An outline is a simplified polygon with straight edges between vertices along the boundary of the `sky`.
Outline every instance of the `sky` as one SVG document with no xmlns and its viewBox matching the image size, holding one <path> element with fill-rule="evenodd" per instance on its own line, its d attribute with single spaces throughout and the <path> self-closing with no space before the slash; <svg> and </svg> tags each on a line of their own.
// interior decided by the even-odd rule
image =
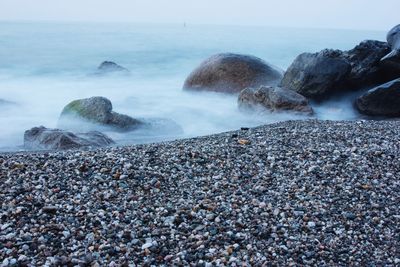
<svg viewBox="0 0 400 267">
<path fill-rule="evenodd" d="M 0 0 L 0 20 L 25 21 L 78 21 L 111 22 L 177 23 L 198 24 L 239 25 L 276 26 L 287 27 L 320 28 L 356 29 L 377 30 L 387 30 L 400 23 L 400 0 L 252 0 L 106 0 Z"/>
</svg>

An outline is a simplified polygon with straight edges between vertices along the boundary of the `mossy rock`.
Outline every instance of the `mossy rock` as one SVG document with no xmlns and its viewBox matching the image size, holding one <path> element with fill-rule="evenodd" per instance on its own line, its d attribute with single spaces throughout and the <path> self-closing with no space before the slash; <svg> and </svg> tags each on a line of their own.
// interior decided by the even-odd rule
<svg viewBox="0 0 400 267">
<path fill-rule="evenodd" d="M 61 114 L 59 122 L 59 127 L 62 128 L 70 129 L 83 127 L 91 129 L 95 129 L 100 126 L 120 130 L 127 131 L 136 129 L 136 128 L 143 123 L 126 115 L 120 114 L 112 111 L 112 104 L 109 99 L 102 97 L 92 97 L 90 98 L 75 100 L 65 106 Z"/>
</svg>

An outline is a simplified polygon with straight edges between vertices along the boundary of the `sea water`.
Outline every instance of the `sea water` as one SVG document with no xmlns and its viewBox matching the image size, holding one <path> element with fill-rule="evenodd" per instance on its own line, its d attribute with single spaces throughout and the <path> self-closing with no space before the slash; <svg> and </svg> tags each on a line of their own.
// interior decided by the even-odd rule
<svg viewBox="0 0 400 267">
<path fill-rule="evenodd" d="M 183 133 L 154 133 L 144 136 L 135 136 L 135 134 L 107 133 L 120 144 L 151 142 L 204 135 L 291 119 L 305 119 L 291 114 L 265 113 L 248 114 L 238 111 L 236 96 L 208 92 L 196 93 L 186 92 L 181 89 L 185 79 L 194 68 L 206 58 L 217 53 L 228 52 L 254 55 L 284 70 L 290 65 L 297 55 L 304 52 L 315 52 L 325 48 L 349 50 L 365 39 L 385 40 L 385 32 L 320 29 L 298 29 L 238 26 L 130 24 L 114 23 L 66 23 L 36 22 L 0 22 L 0 98 L 15 103 L 0 106 L 0 151 L 13 151 L 22 149 L 24 131 L 36 126 L 56 127 L 59 116 L 64 106 L 72 100 L 94 96 L 103 96 L 112 100 L 114 111 L 138 118 L 164 118 L 173 120 L 182 127 Z M 322 119 L 353 119 L 358 116 L 351 106 L 351 101 L 337 101 L 333 100 L 323 105 L 315 105 L 316 117 Z M 132 71 L 130 76 L 112 76 L 100 77 L 92 75 L 100 63 L 106 60 L 113 61 Z"/>
</svg>

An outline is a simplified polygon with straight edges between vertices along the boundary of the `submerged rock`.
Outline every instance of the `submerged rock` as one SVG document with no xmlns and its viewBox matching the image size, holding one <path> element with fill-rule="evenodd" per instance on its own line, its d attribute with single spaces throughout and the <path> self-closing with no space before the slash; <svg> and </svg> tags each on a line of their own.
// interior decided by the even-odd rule
<svg viewBox="0 0 400 267">
<path fill-rule="evenodd" d="M 24 145 L 26 149 L 39 150 L 58 150 L 75 149 L 87 147 L 101 147 L 108 146 L 115 143 L 114 141 L 105 135 L 101 133 L 96 131 L 92 131 L 87 133 L 74 133 L 58 129 L 49 129 L 42 126 L 40 127 L 35 127 L 31 129 L 26 131 L 24 135 Z"/>
<path fill-rule="evenodd" d="M 108 129 L 122 131 L 127 131 L 134 130 L 140 126 L 142 122 L 129 116 L 117 113 L 112 111 L 112 104 L 109 99 L 102 97 L 90 97 L 92 98 L 81 99 L 73 101 L 64 108 L 60 116 L 58 127 L 64 129 L 80 129 L 83 127 L 86 129 L 97 129 L 100 127 L 105 127 Z"/>
<path fill-rule="evenodd" d="M 278 84 L 281 80 L 284 72 L 258 58 L 253 56 L 227 53 L 213 55 L 200 64 L 189 76 L 186 80 L 183 87 L 186 90 L 202 91 L 200 90 L 230 93 L 238 93 L 242 90 L 248 87 L 258 87 L 262 85 L 269 85 L 273 86 Z"/>
<path fill-rule="evenodd" d="M 97 69 L 96 75 L 97 74 L 104 74 L 102 75 L 114 73 L 125 74 L 129 74 L 130 72 L 129 70 L 119 65 L 114 62 L 110 61 L 105 61 L 101 63 Z"/>
<path fill-rule="evenodd" d="M 368 115 L 377 116 L 381 116 L 400 117 L 400 78 L 378 86 L 370 90 L 356 100 L 356 106 L 359 111 L 364 114 Z"/>
<path fill-rule="evenodd" d="M 291 90 L 279 87 L 262 86 L 257 89 L 251 88 L 247 88 L 243 90 L 240 94 L 238 98 L 239 108 L 254 109 L 258 107 L 261 107 L 271 111 L 289 111 L 303 113 L 308 114 L 312 114 L 313 112 L 312 108 L 310 107 L 307 99 L 303 96 Z"/>
<path fill-rule="evenodd" d="M 331 96 L 336 93 L 351 91 L 383 83 L 400 76 L 400 71 L 392 68 L 386 64 L 382 64 L 381 58 L 390 51 L 389 45 L 383 42 L 371 40 L 367 40 L 362 42 L 354 48 L 348 51 L 333 50 L 327 49 L 317 53 L 304 53 L 298 56 L 289 68 L 282 79 L 281 86 L 295 91 L 307 97 L 320 100 Z"/>
</svg>

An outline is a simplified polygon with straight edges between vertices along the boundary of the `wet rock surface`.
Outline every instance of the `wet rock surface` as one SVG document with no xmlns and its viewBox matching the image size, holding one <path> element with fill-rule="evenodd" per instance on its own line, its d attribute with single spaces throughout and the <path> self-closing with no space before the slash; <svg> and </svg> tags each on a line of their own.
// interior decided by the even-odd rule
<svg viewBox="0 0 400 267">
<path fill-rule="evenodd" d="M 316 53 L 304 53 L 298 56 L 289 68 L 282 79 L 281 86 L 295 91 L 307 97 L 319 100 L 323 100 L 342 92 L 350 92 L 387 82 L 400 76 L 400 69 L 391 67 L 392 65 L 381 62 L 381 58 L 390 51 L 390 46 L 386 43 L 378 41 L 368 40 L 362 42 L 351 50 L 345 51 L 326 49 Z"/>
<path fill-rule="evenodd" d="M 104 97 L 97 96 L 89 98 L 75 100 L 65 106 L 59 118 L 58 127 L 64 129 L 78 130 L 82 129 L 97 130 L 103 128 L 113 129 L 119 131 L 129 131 L 134 130 L 141 126 L 142 122 L 129 116 L 115 112 L 113 110 L 112 104 L 110 100 Z"/>
<path fill-rule="evenodd" d="M 253 56 L 228 53 L 223 53 L 212 56 L 203 62 L 192 72 L 186 80 L 183 87 L 185 90 L 198 91 L 211 91 L 227 93 L 238 93 L 242 90 L 248 87 L 258 87 L 262 85 L 276 86 L 281 80 L 284 72 L 260 59 Z"/>
<path fill-rule="evenodd" d="M 400 78 L 384 84 L 370 90 L 358 98 L 355 103 L 358 110 L 362 113 L 367 115 L 376 116 L 383 116 L 400 117 Z"/>
<path fill-rule="evenodd" d="M 313 109 L 309 105 L 308 100 L 303 96 L 291 90 L 285 89 L 280 87 L 262 86 L 258 89 L 250 88 L 244 89 L 239 95 L 238 99 L 238 103 L 240 108 L 246 110 L 252 110 L 260 108 L 260 107 L 270 111 L 275 111 L 280 112 L 287 111 L 301 113 L 310 115 L 313 113 Z"/>
<path fill-rule="evenodd" d="M 94 147 L 103 147 L 108 146 L 114 143 L 112 139 L 103 134 L 99 132 L 94 131 L 86 133 L 74 133 L 58 129 L 49 129 L 42 126 L 40 127 L 35 127 L 31 129 L 26 131 L 24 135 L 24 147 L 29 150 L 62 150 L 83 148 Z"/>
<path fill-rule="evenodd" d="M 400 69 L 394 69 L 390 66 L 381 62 L 381 58 L 390 50 L 390 46 L 385 42 L 370 40 L 362 42 L 353 49 L 344 52 L 344 57 L 347 58 L 351 65 L 351 71 L 348 78 L 347 84 L 348 90 L 356 90 L 367 86 L 376 85 L 389 81 L 400 76 Z"/>
<path fill-rule="evenodd" d="M 116 266 L 120 264 L 153 265 L 212 266 L 209 264 L 232 265 L 247 265 L 361 266 L 365 265 L 394 266 L 400 264 L 399 250 L 400 212 L 400 121 L 362 122 L 289 121 L 270 125 L 204 137 L 165 143 L 93 150 L 44 153 L 0 154 L 0 257 L 5 266 L 15 264 Z"/>
<path fill-rule="evenodd" d="M 101 63 L 97 69 L 96 75 L 118 74 L 122 74 L 126 75 L 130 73 L 130 71 L 114 62 L 110 61 L 105 61 Z"/>
<path fill-rule="evenodd" d="M 342 51 L 326 49 L 320 52 L 312 54 L 310 53 L 304 53 L 298 56 L 286 72 L 281 83 L 281 86 L 295 91 L 298 93 L 311 98 L 321 98 L 338 87 L 342 87 L 345 80 L 351 71 L 351 66 L 349 62 L 342 57 Z"/>
</svg>

